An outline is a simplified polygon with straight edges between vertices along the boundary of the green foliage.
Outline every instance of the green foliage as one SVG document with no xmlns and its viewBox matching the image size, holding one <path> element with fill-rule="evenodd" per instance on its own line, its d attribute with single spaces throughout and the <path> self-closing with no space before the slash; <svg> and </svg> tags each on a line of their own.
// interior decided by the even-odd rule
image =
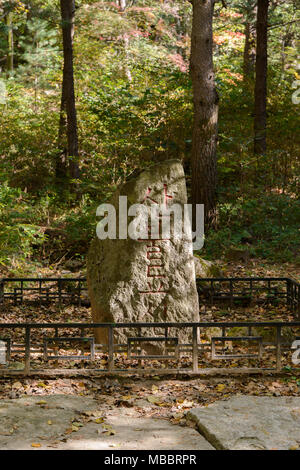
<svg viewBox="0 0 300 470">
<path fill-rule="evenodd" d="M 18 189 L 11 188 L 6 184 L 0 185 L 0 264 L 6 264 L 12 261 L 20 263 L 32 254 L 33 246 L 41 245 L 44 240 L 44 236 L 39 226 L 32 223 L 28 223 L 28 220 L 34 220 L 35 213 L 26 194 Z"/>
<path fill-rule="evenodd" d="M 6 80 L 7 96 L 7 106 L 0 106 L 0 153 L 1 157 L 0 164 L 0 180 L 3 181 L 9 179 L 10 186 L 19 187 L 23 190 L 27 189 L 31 193 L 39 192 L 41 188 L 48 186 L 51 181 L 51 171 L 53 167 L 52 155 L 54 154 L 54 145 L 56 138 L 56 129 L 58 121 L 58 117 L 56 113 L 49 113 L 48 111 L 51 101 L 46 95 L 43 100 L 43 104 L 39 103 L 39 108 L 35 108 L 35 101 L 34 94 L 28 89 L 25 94 L 23 86 L 12 79 Z"/>
<path fill-rule="evenodd" d="M 0 54 L 2 70 L 0 77 L 7 89 L 7 104 L 0 106 L 0 225 L 0 262 L 8 264 L 14 259 L 20 260 L 41 255 L 40 243 L 49 256 L 56 259 L 65 254 L 85 253 L 96 226 L 95 208 L 102 202 L 108 200 L 114 190 L 137 169 L 146 167 L 153 162 L 169 158 L 180 158 L 186 164 L 188 185 L 190 181 L 189 166 L 193 107 L 189 67 L 191 4 L 185 0 L 168 1 L 144 0 L 129 1 L 125 12 L 121 14 L 115 2 L 86 0 L 76 1 L 76 23 L 74 41 L 74 62 L 76 101 L 78 117 L 81 177 L 75 194 L 67 185 L 59 185 L 55 179 L 55 167 L 58 156 L 58 132 L 62 71 L 62 43 L 58 0 L 30 0 L 0 4 L 0 15 L 3 19 L 7 11 L 13 11 L 14 50 L 15 68 L 13 73 L 5 75 L 8 31 L 4 21 L 0 24 Z M 209 257 L 222 257 L 228 248 L 246 249 L 253 255 L 280 261 L 295 260 L 298 251 L 299 199 L 299 147 L 296 140 L 299 108 L 292 104 L 293 82 L 298 79 L 296 48 L 297 38 L 296 8 L 293 0 L 272 5 L 270 12 L 268 89 L 268 154 L 264 157 L 253 157 L 253 78 L 243 82 L 243 56 L 245 20 L 253 21 L 252 1 L 232 0 L 226 10 L 217 2 L 214 23 L 214 59 L 219 99 L 218 197 L 220 222 L 218 230 L 207 234 L 204 250 Z M 43 229 L 60 230 L 61 236 L 43 237 Z"/>
<path fill-rule="evenodd" d="M 267 194 L 260 192 L 255 196 L 254 194 L 251 198 L 238 197 L 234 202 L 221 204 L 219 208 L 220 210 L 220 218 L 219 229 L 215 232 L 209 232 L 205 246 L 205 251 L 209 256 L 218 257 L 223 257 L 227 249 L 231 247 L 242 250 L 247 250 L 250 255 L 269 259 L 278 262 L 292 261 L 296 262 L 300 262 L 299 253 L 299 231 L 300 209 L 300 201 L 285 195 L 273 193 Z"/>
<path fill-rule="evenodd" d="M 56 217 L 51 226 L 55 235 L 52 237 L 49 233 L 49 239 L 46 245 L 47 248 L 54 253 L 56 258 L 63 255 L 67 252 L 69 256 L 85 255 L 88 249 L 89 244 L 94 235 L 97 222 L 96 215 L 96 209 L 98 204 L 92 201 L 88 197 L 83 196 L 80 202 L 77 203 L 76 207 L 71 209 L 66 213 L 62 211 Z M 54 209 L 53 205 L 50 211 Z M 52 201 L 52 205 L 56 202 Z"/>
</svg>

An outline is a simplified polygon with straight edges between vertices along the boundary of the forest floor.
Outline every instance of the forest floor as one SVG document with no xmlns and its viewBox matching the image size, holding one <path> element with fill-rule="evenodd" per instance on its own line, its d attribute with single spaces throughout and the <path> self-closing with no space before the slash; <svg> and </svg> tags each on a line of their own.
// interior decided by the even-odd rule
<svg viewBox="0 0 300 470">
<path fill-rule="evenodd" d="M 284 377 L 243 377 L 196 379 L 182 380 L 171 378 L 166 380 L 161 377 L 152 378 L 100 379 L 77 379 L 69 378 L 45 380 L 35 379 L 1 380 L 0 385 L 1 390 L 0 409 L 2 416 L 0 430 L 0 449 L 52 448 L 57 449 L 112 449 L 120 450 L 129 449 L 210 449 L 209 444 L 197 433 L 195 423 L 188 418 L 187 413 L 190 409 L 208 407 L 213 403 L 240 396 L 289 397 L 299 397 L 299 385 L 291 374 Z M 71 406 L 75 398 L 79 399 L 76 405 Z M 53 405 L 51 399 L 60 402 Z"/>
<path fill-rule="evenodd" d="M 92 420 L 99 424 L 106 424 L 101 431 L 93 430 L 108 437 L 107 447 L 128 448 L 117 439 L 120 429 L 112 417 L 120 416 L 120 423 L 124 419 L 159 419 L 177 427 L 189 429 L 196 426 L 186 418 L 186 411 L 196 407 L 205 407 L 217 401 L 240 395 L 279 397 L 284 396 L 300 397 L 300 372 L 296 373 L 287 369 L 283 374 L 256 375 L 201 377 L 157 376 L 100 377 L 29 378 L 0 379 L 0 405 L 8 400 L 26 399 L 30 397 L 39 397 L 40 406 L 48 406 L 45 399 L 50 396 L 63 395 L 67 398 L 78 396 L 91 399 L 100 404 L 101 416 L 82 414 L 71 418 L 65 428 L 60 430 L 59 442 L 46 444 L 54 448 L 78 434 L 85 423 Z M 59 310 L 54 306 L 39 308 L 38 312 L 15 306 L 10 312 L 2 310 L 1 315 L 2 321 L 46 321 L 71 321 L 90 321 L 90 309 L 71 306 Z M 231 263 L 226 266 L 225 272 L 226 276 L 286 276 L 299 280 L 299 268 L 290 264 L 276 266 L 258 260 L 246 266 Z M 215 317 L 213 309 L 204 311 L 205 318 L 211 321 L 213 319 L 230 321 L 242 318 L 242 309 L 228 314 Z M 260 307 L 247 310 L 243 309 L 244 322 L 249 316 L 270 319 L 270 310 Z M 277 309 L 272 319 L 293 319 L 283 306 Z M 59 273 L 41 271 L 42 276 L 55 276 Z M 12 420 L 10 429 L 4 432 L 14 434 L 16 429 Z M 44 446 L 42 439 L 31 444 L 38 444 L 32 447 L 40 448 Z M 135 429 L 142 429 L 136 421 Z M 73 273 L 74 277 L 84 272 Z M 157 440 L 157 448 L 162 448 Z M 51 418 L 48 427 L 52 427 Z"/>
<path fill-rule="evenodd" d="M 214 261 L 221 269 L 223 274 L 227 277 L 241 276 L 247 277 L 251 276 L 272 277 L 289 277 L 294 279 L 299 282 L 300 280 L 300 265 L 289 262 L 281 263 L 275 263 L 266 259 L 250 258 L 247 263 L 242 262 L 231 262 L 223 259 Z M 46 262 L 45 266 L 42 262 L 31 262 L 23 263 L 22 266 L 15 266 L 10 269 L 0 265 L 0 277 L 52 277 L 67 276 L 78 277 L 86 275 L 84 262 L 76 262 L 74 266 L 79 265 L 78 270 L 69 271 L 69 265 L 73 261 L 63 258 L 56 263 L 50 265 Z"/>
</svg>

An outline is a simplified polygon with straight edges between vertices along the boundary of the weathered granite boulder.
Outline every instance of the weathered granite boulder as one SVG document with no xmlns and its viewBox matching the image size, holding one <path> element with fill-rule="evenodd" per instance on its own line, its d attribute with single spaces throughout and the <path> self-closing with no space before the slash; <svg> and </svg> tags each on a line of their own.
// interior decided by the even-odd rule
<svg viewBox="0 0 300 470">
<path fill-rule="evenodd" d="M 196 277 L 202 278 L 219 277 L 224 277 L 223 273 L 219 266 L 217 264 L 199 257 L 200 256 L 194 256 L 195 270 Z"/>
<path fill-rule="evenodd" d="M 189 236 L 180 239 L 172 233 L 168 240 L 159 235 L 158 239 L 138 240 L 118 238 L 119 233 L 117 227 L 117 239 L 108 239 L 102 240 L 97 237 L 92 241 L 87 258 L 87 273 L 88 287 L 92 310 L 93 322 L 178 322 L 199 321 L 199 309 L 195 278 L 195 270 L 191 240 Z M 110 201 L 116 209 L 117 221 L 119 216 L 119 195 L 128 197 L 128 207 L 135 203 L 143 204 L 150 208 L 157 204 L 164 204 L 171 206 L 176 203 L 182 206 L 187 203 L 186 186 L 183 168 L 180 161 L 170 160 L 153 166 L 125 184 L 116 192 Z M 97 343 L 107 343 L 107 332 L 99 329 L 96 333 Z M 122 330 L 118 339 L 123 340 L 133 332 Z"/>
</svg>

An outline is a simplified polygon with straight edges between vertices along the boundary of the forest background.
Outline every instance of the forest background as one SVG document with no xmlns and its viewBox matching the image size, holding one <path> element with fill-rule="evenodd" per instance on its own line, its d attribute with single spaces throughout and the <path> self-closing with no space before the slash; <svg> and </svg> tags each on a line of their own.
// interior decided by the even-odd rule
<svg viewBox="0 0 300 470">
<path fill-rule="evenodd" d="M 117 2 L 76 0 L 73 47 L 74 82 L 78 132 L 78 153 L 65 158 L 61 127 L 61 104 L 64 60 L 60 3 L 56 0 L 2 1 L 0 8 L 0 273 L 10 275 L 27 275 L 46 266 L 54 266 L 68 259 L 84 261 L 89 243 L 95 232 L 97 205 L 108 200 L 115 189 L 137 171 L 165 159 L 179 158 L 183 161 L 187 177 L 188 192 L 191 196 L 191 166 L 193 115 L 193 95 L 190 65 L 192 6 L 187 0 L 122 0 Z M 263 153 L 254 152 L 254 110 L 257 4 L 252 0 L 229 0 L 215 3 L 213 19 L 213 53 L 216 87 L 219 98 L 216 199 L 217 203 L 217 224 L 206 230 L 205 244 L 199 255 L 209 259 L 227 260 L 236 259 L 299 264 L 299 226 L 300 212 L 299 189 L 299 58 L 296 51 L 299 40 L 299 3 L 295 0 L 270 0 L 269 5 L 268 27 L 267 108 L 267 146 Z"/>
</svg>

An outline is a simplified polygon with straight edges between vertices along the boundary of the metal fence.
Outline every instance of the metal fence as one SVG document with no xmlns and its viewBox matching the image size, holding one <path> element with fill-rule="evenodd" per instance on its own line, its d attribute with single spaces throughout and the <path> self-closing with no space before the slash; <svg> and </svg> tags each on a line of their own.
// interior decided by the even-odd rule
<svg viewBox="0 0 300 470">
<path fill-rule="evenodd" d="M 197 278 L 197 284 L 199 297 L 202 302 L 209 301 L 210 304 L 213 305 L 219 302 L 228 302 L 232 305 L 240 305 L 265 303 L 271 303 L 277 305 L 283 301 L 295 315 L 296 319 L 300 319 L 300 284 L 293 279 L 282 277 L 244 277 L 233 277 L 231 278 Z"/>
<path fill-rule="evenodd" d="M 0 344 L 7 346 L 5 360 L 0 363 L 0 376 L 19 375 L 38 375 L 45 374 L 57 376 L 61 374 L 73 375 L 138 374 L 192 374 L 196 375 L 218 373 L 222 374 L 279 372 L 285 369 L 289 370 L 296 369 L 300 372 L 300 339 L 300 322 L 201 322 L 197 323 L 64 323 L 0 323 Z M 107 344 L 95 344 L 94 335 L 96 328 L 106 332 Z M 122 335 L 127 334 L 126 340 L 119 342 Z M 181 341 L 183 332 L 188 341 Z M 157 348 L 154 353 L 152 347 Z"/>
<path fill-rule="evenodd" d="M 56 302 L 60 305 L 69 302 L 80 306 L 84 303 L 88 304 L 86 280 L 85 278 L 2 278 L 0 281 L 0 304 L 6 301 L 11 301 L 16 305 L 28 301 L 39 303 L 45 303 Z"/>
<path fill-rule="evenodd" d="M 267 277 L 262 278 L 256 277 L 236 278 L 197 278 L 197 285 L 200 301 L 204 304 L 208 302 L 212 305 L 219 302 L 228 302 L 232 305 L 244 305 L 248 303 L 270 303 L 277 304 L 283 301 L 295 315 L 296 319 L 300 319 L 300 284 L 293 279 L 282 277 L 283 278 Z M 56 302 L 60 305 L 69 302 L 78 305 L 89 305 L 86 278 L 4 278 L 0 280 L 0 304 L 6 300 L 11 301 L 15 304 L 22 303 L 28 301 L 43 303 Z"/>
<path fill-rule="evenodd" d="M 290 278 L 264 278 L 251 277 L 247 278 L 201 278 L 196 280 L 201 305 L 222 303 L 240 306 L 251 304 L 285 304 L 295 317 L 293 322 L 263 321 L 239 322 L 159 323 L 120 323 L 116 324 L 96 323 L 0 323 L 0 376 L 42 374 L 56 375 L 63 374 L 176 374 L 244 373 L 279 372 L 285 368 L 294 369 L 300 362 L 300 319 L 299 302 L 300 284 Z M 25 302 L 44 303 L 73 303 L 80 306 L 89 304 L 85 278 L 5 278 L 0 280 L 0 304 L 6 309 L 7 303 L 17 304 Z M 95 332 L 106 332 L 105 344 L 97 344 L 95 340 Z"/>
</svg>

